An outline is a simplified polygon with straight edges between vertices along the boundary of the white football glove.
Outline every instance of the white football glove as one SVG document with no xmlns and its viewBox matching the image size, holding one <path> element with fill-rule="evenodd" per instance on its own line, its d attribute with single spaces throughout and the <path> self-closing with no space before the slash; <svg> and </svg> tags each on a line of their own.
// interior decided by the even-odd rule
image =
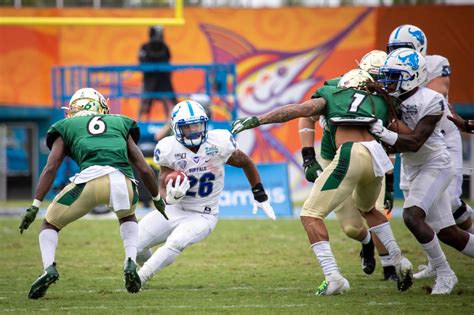
<svg viewBox="0 0 474 315">
<path fill-rule="evenodd" d="M 276 220 L 276 216 L 274 211 L 271 205 L 268 200 L 263 202 L 259 202 L 255 200 L 254 199 L 252 214 L 256 215 L 259 208 L 261 208 L 267 217 L 273 220 Z"/>
<path fill-rule="evenodd" d="M 392 146 L 395 144 L 398 138 L 398 133 L 389 130 L 383 126 L 382 120 L 378 119 L 377 121 L 370 125 L 370 132 L 376 137 L 382 141 Z"/>
<path fill-rule="evenodd" d="M 172 180 L 169 180 L 166 186 L 166 190 L 167 194 L 165 199 L 167 204 L 177 204 L 186 194 L 186 193 L 190 187 L 189 179 L 186 177 L 181 181 L 182 176 L 178 176 L 175 181 L 175 185 L 173 186 Z"/>
</svg>

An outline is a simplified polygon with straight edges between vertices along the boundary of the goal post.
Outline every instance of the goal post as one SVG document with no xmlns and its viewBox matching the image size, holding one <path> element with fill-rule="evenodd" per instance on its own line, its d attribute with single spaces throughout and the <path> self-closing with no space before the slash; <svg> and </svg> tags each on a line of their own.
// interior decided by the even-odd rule
<svg viewBox="0 0 474 315">
<path fill-rule="evenodd" d="M 81 26 L 90 26 L 94 25 L 101 26 L 142 26 L 165 25 L 177 26 L 178 25 L 183 25 L 185 22 L 183 11 L 183 0 L 176 0 L 175 3 L 174 17 L 153 18 L 137 17 L 114 17 L 110 18 L 102 17 L 42 17 L 20 16 L 0 16 L 0 25 L 31 25 L 54 26 L 74 25 Z"/>
</svg>

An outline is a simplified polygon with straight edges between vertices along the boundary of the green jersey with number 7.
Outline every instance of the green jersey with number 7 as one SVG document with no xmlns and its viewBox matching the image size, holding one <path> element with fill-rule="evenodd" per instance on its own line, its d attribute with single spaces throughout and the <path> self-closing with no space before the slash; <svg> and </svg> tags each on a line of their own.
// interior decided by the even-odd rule
<svg viewBox="0 0 474 315">
<path fill-rule="evenodd" d="M 362 90 L 351 88 L 344 88 L 333 86 L 323 86 L 312 95 L 312 98 L 316 98 L 323 97 L 327 102 L 325 116 L 329 124 L 330 133 L 334 136 L 337 125 L 367 125 L 367 127 L 378 119 L 381 119 L 384 125 L 387 126 L 389 111 L 389 106 L 382 97 Z"/>
</svg>

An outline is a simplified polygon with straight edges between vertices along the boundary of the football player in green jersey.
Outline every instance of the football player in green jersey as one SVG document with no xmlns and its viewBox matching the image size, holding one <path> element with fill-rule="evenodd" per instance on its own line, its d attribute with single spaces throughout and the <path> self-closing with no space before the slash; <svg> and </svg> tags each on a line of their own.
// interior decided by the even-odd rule
<svg viewBox="0 0 474 315">
<path fill-rule="evenodd" d="M 322 117 L 303 117 L 299 119 L 299 134 L 302 147 L 303 166 L 306 179 L 311 182 L 315 181 L 318 175 L 322 170 L 320 163 L 324 167 L 328 165 L 334 157 L 336 153 L 336 149 L 331 139 L 328 128 L 325 128 L 325 119 L 323 115 Z M 376 263 L 374 256 L 374 244 L 378 251 L 383 269 L 384 280 L 397 280 L 395 269 L 390 260 L 390 256 L 376 236 L 371 240 L 362 244 L 362 248 L 359 254 L 363 271 L 367 274 L 371 274 L 375 271 Z M 334 211 L 338 222 L 345 234 L 350 238 L 361 241 L 361 235 L 366 235 L 367 228 L 362 216 L 358 211 L 354 211 L 354 202 L 349 198 Z M 379 69 L 383 64 L 387 55 L 384 51 L 376 50 L 372 50 L 363 56 L 359 63 L 359 68 L 368 72 L 374 80 L 378 78 Z M 393 203 L 393 173 L 391 172 L 386 174 L 386 180 L 383 184 L 385 187 L 385 191 L 382 190 L 376 204 L 376 209 L 380 211 L 387 209 L 391 210 Z M 314 140 L 315 132 L 314 125 L 319 120 L 323 130 L 320 148 L 320 158 L 318 162 L 314 148 Z M 337 86 L 342 77 L 338 77 L 325 81 L 323 85 Z"/>
<path fill-rule="evenodd" d="M 334 157 L 315 182 L 311 194 L 304 204 L 300 216 L 314 253 L 319 261 L 326 279 L 317 290 L 317 295 L 331 295 L 343 293 L 349 289 L 349 282 L 341 274 L 330 247 L 328 232 L 323 220 L 330 212 L 351 196 L 358 210 L 363 213 L 372 232 L 376 234 L 388 251 L 398 274 L 398 289 L 405 292 L 412 284 L 412 265 L 402 254 L 393 235 L 390 225 L 385 216 L 374 208 L 385 173 L 394 167 L 380 143 L 370 133 L 368 128 L 377 118 L 387 123 L 389 114 L 394 111 L 387 93 L 381 95 L 382 90 L 377 87 L 368 73 L 355 68 L 342 77 L 337 87 L 325 86 L 316 91 L 315 97 L 300 104 L 292 104 L 281 107 L 259 117 L 246 117 L 236 120 L 232 125 L 232 132 L 236 134 L 244 130 L 257 127 L 262 124 L 281 123 L 297 118 L 325 115 L 331 139 L 337 150 Z M 370 240 L 370 233 L 366 232 L 363 241 Z"/>
<path fill-rule="evenodd" d="M 28 228 L 35 218 L 43 199 L 51 187 L 58 169 L 66 155 L 71 157 L 80 167 L 80 173 L 71 178 L 72 183 L 68 185 L 57 195 L 49 206 L 39 234 L 39 241 L 44 271 L 33 283 L 28 295 L 31 300 L 43 297 L 51 284 L 58 280 L 59 276 L 55 262 L 55 254 L 60 230 L 70 223 L 84 216 L 97 205 L 106 204 L 112 208 L 119 220 L 121 237 L 123 241 L 126 256 L 124 268 L 125 286 L 128 292 L 137 293 L 141 287 L 136 264 L 138 237 L 138 227 L 135 211 L 138 195 L 131 165 L 135 167 L 140 177 L 153 197 L 156 208 L 166 217 L 164 200 L 160 198 L 155 174 L 145 160 L 137 145 L 140 133 L 136 123 L 130 118 L 119 115 L 110 115 L 106 100 L 99 92 L 91 88 L 78 89 L 71 99 L 68 108 L 68 117 L 55 123 L 48 131 L 46 142 L 51 151 L 36 188 L 35 198 L 30 208 L 25 211 L 19 228 L 21 233 Z"/>
</svg>

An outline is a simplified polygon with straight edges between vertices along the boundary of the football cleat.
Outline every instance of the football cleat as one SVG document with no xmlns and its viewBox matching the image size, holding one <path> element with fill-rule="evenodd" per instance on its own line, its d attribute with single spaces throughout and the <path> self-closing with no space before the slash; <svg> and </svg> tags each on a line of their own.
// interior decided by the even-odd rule
<svg viewBox="0 0 474 315">
<path fill-rule="evenodd" d="M 413 268 L 411 263 L 406 257 L 402 256 L 399 260 L 398 264 L 395 264 L 395 268 L 398 278 L 397 284 L 398 290 L 402 292 L 407 290 L 411 287 L 413 283 L 412 278 L 412 272 Z"/>
<path fill-rule="evenodd" d="M 391 281 L 397 281 L 398 283 L 398 277 L 394 266 L 388 265 L 390 266 L 384 266 L 383 269 L 384 280 Z"/>
<path fill-rule="evenodd" d="M 336 274 L 332 274 L 327 277 L 321 284 L 316 291 L 316 295 L 320 296 L 324 296 L 342 294 L 349 290 L 350 286 L 348 280 L 344 278 L 341 274 L 337 273 Z"/>
<path fill-rule="evenodd" d="M 59 278 L 59 274 L 56 269 L 56 264 L 54 263 L 46 268 L 43 273 L 34 281 L 28 294 L 28 298 L 33 299 L 37 299 L 43 297 L 46 293 L 50 285 L 56 282 Z"/>
<path fill-rule="evenodd" d="M 374 244 L 372 240 L 367 244 L 362 244 L 362 248 L 360 252 L 361 264 L 363 272 L 369 275 L 373 273 L 375 269 L 376 265 L 376 261 L 374 255 Z"/>
<path fill-rule="evenodd" d="M 139 276 L 137 272 L 137 266 L 135 262 L 129 257 L 126 262 L 125 265 L 124 270 L 125 286 L 128 292 L 131 293 L 136 293 L 140 291 L 141 285 L 141 281 Z"/>
<path fill-rule="evenodd" d="M 436 270 L 432 267 L 431 263 L 428 263 L 428 265 L 421 265 L 418 267 L 419 271 L 413 275 L 414 280 L 415 279 L 419 279 L 432 278 L 436 276 Z"/>
<path fill-rule="evenodd" d="M 452 275 L 448 276 L 437 276 L 436 279 L 435 285 L 432 290 L 431 295 L 445 295 L 450 294 L 458 282 L 458 280 L 455 274 L 453 273 Z"/>
</svg>

